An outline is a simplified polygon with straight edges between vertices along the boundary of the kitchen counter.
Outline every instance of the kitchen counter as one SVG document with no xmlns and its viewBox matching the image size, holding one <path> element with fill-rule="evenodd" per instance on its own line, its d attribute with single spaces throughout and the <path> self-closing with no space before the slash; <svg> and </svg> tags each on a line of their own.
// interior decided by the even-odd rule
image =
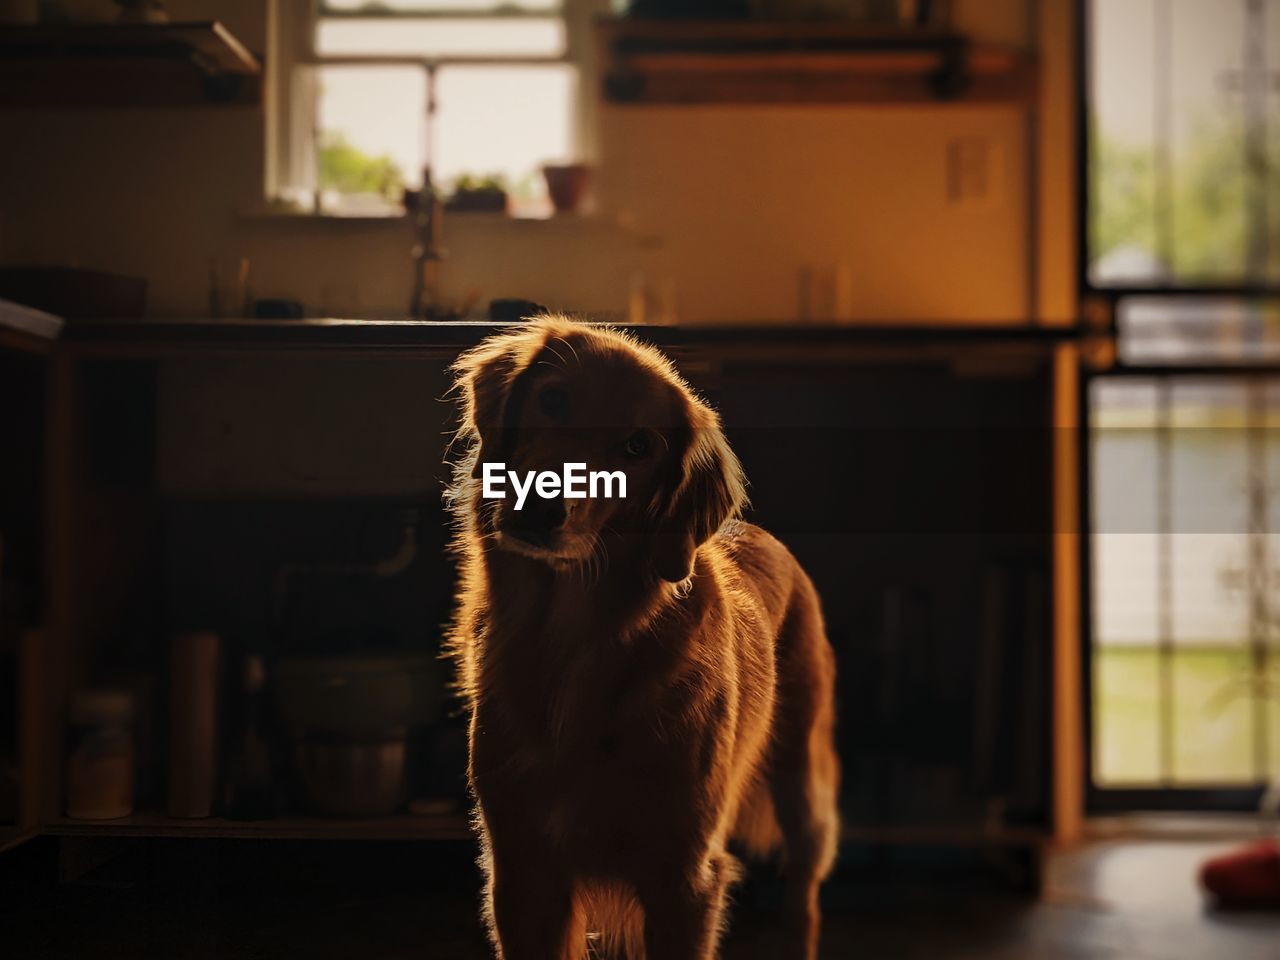
<svg viewBox="0 0 1280 960">
<path fill-rule="evenodd" d="M 373 349 L 417 348 L 435 352 L 464 349 L 512 324 L 483 321 L 360 320 L 329 318 L 299 320 L 191 319 L 108 320 L 79 322 L 65 327 L 60 342 L 78 352 L 147 354 L 196 349 L 308 348 Z M 719 347 L 756 350 L 777 347 L 830 349 L 871 345 L 911 347 L 981 345 L 1047 347 L 1077 337 L 1075 328 L 1001 324 L 975 325 L 947 325 L 912 323 L 887 325 L 733 322 L 678 326 L 625 326 L 639 338 L 663 347 Z"/>
<path fill-rule="evenodd" d="M 258 623 L 263 574 L 296 555 L 298 531 L 311 529 L 312 520 L 342 524 L 365 504 L 422 508 L 427 538 L 411 593 L 423 624 L 439 624 L 448 616 L 451 561 L 442 549 L 449 523 L 438 498 L 453 418 L 447 367 L 459 352 L 511 325 L 481 322 L 195 320 L 70 322 L 56 341 L 48 374 L 48 478 L 36 516 L 47 518 L 41 671 L 48 694 L 28 707 L 41 743 L 65 742 L 65 690 L 112 649 L 110 639 L 153 616 L 159 576 L 165 613 L 174 623 L 214 614 L 224 623 Z M 827 600 L 829 622 L 849 638 L 895 583 L 919 584 L 946 629 L 948 662 L 969 676 L 990 635 L 982 597 L 1011 555 L 1037 573 L 1017 590 L 1038 602 L 1008 619 L 1027 641 L 999 640 L 1006 651 L 1039 650 L 1035 658 L 1009 652 L 1010 689 L 1024 690 L 1008 714 L 1047 741 L 1052 727 L 1054 641 L 1076 648 L 1078 635 L 1053 630 L 1058 609 L 1074 610 L 1069 575 L 1079 560 L 1073 516 L 1053 498 L 1079 475 L 1074 431 L 1049 428 L 1075 415 L 1075 329 L 1007 325 L 832 325 L 728 321 L 718 324 L 630 328 L 637 337 L 659 345 L 725 416 L 754 484 L 755 518 L 791 536 Z M 192 836 L 443 839 L 464 834 L 464 820 L 397 817 L 358 823 L 301 816 L 258 826 L 218 820 L 195 823 L 141 811 L 127 819 L 97 825 L 63 818 L 64 766 L 51 750 L 28 778 L 27 819 L 39 832 L 77 837 Z M 847 820 L 871 842 L 998 846 L 1034 879 L 1039 845 L 1050 824 L 1049 769 L 1037 767 L 1022 789 L 1018 822 L 991 829 L 986 808 L 939 802 L 957 823 L 943 831 L 929 812 L 884 825 L 876 788 L 867 788 Z M 803 496 L 792 494 L 798 462 L 810 472 Z M 962 758 L 955 783 L 969 783 Z"/>
</svg>

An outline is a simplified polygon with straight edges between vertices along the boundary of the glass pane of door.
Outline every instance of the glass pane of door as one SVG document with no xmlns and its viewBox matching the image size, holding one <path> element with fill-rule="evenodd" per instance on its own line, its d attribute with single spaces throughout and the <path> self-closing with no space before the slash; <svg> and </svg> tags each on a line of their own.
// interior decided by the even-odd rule
<svg viewBox="0 0 1280 960">
<path fill-rule="evenodd" d="M 1117 376 L 1094 379 L 1089 392 L 1092 517 L 1093 780 L 1100 787 L 1251 786 L 1280 773 L 1274 744 L 1277 690 L 1273 690 L 1276 619 L 1280 614 L 1280 431 L 1280 384 L 1262 377 Z"/>
</svg>

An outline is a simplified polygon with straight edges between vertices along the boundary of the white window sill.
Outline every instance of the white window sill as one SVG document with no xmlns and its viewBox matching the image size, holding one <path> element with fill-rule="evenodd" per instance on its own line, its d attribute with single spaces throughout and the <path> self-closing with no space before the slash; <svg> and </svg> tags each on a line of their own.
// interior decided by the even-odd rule
<svg viewBox="0 0 1280 960">
<path fill-rule="evenodd" d="M 631 228 L 626 217 L 593 213 L 559 214 L 547 217 L 524 217 L 494 212 L 445 212 L 443 218 L 446 230 L 450 224 L 509 225 L 514 229 L 561 228 L 567 229 L 609 226 L 625 229 Z M 298 210 L 276 210 L 263 208 L 242 211 L 237 215 L 240 221 L 248 223 L 343 224 L 366 226 L 372 224 L 394 225 L 401 230 L 412 218 L 405 212 L 389 212 L 385 214 L 347 214 Z"/>
</svg>

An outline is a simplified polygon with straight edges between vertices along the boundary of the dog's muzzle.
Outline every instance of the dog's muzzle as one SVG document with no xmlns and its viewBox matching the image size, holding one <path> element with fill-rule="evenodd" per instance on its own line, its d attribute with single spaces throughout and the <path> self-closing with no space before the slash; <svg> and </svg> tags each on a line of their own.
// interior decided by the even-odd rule
<svg viewBox="0 0 1280 960">
<path fill-rule="evenodd" d="M 546 549 L 551 548 L 556 537 L 563 527 L 567 516 L 566 504 L 562 498 L 545 499 L 532 496 L 521 511 L 508 510 L 501 524 L 501 531 L 505 534 L 532 546 Z"/>
</svg>

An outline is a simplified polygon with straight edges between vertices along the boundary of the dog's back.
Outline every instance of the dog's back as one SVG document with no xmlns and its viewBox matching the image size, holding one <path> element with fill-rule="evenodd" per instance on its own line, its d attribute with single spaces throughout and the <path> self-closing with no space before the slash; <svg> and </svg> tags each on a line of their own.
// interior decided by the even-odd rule
<svg viewBox="0 0 1280 960">
<path fill-rule="evenodd" d="M 837 803 L 840 769 L 834 743 L 835 703 L 835 659 L 827 638 L 817 591 L 799 563 L 783 544 L 756 525 L 735 521 L 716 537 L 739 572 L 741 589 L 753 594 L 770 617 L 771 633 L 775 639 L 776 695 L 773 735 L 761 767 L 761 777 L 740 805 L 733 836 L 751 852 L 763 856 L 782 850 L 788 863 L 800 863 L 824 878 L 834 861 L 839 831 Z"/>
</svg>

